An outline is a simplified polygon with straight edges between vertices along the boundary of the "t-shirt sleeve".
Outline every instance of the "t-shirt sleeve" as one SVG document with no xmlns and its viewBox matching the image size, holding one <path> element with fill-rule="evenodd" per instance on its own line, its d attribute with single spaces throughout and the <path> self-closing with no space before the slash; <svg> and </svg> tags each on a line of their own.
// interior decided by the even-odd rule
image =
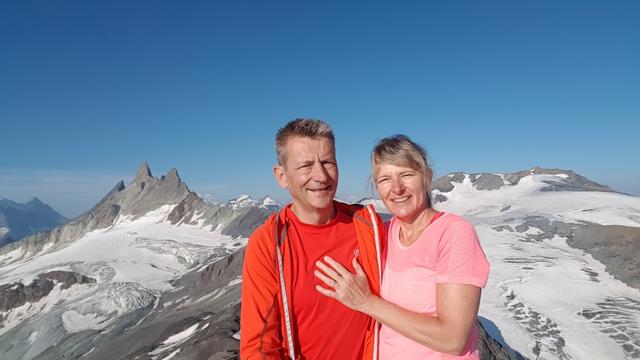
<svg viewBox="0 0 640 360">
<path fill-rule="evenodd" d="M 468 284 L 483 288 L 487 282 L 490 266 L 482 249 L 477 235 L 475 230 L 471 224 L 463 220 L 459 220 L 450 224 L 444 232 L 438 245 L 438 254 L 436 262 L 436 283 L 447 283 Z"/>
</svg>

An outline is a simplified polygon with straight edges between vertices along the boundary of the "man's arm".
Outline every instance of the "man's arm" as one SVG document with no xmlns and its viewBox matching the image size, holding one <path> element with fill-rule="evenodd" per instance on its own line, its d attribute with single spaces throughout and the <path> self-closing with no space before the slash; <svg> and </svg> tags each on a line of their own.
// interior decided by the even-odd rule
<svg viewBox="0 0 640 360">
<path fill-rule="evenodd" d="M 262 226 L 252 235 L 246 248 L 243 269 L 242 289 L 240 349 L 241 359 L 279 359 L 283 358 L 280 316 L 280 308 L 278 298 L 278 279 L 275 267 L 275 244 Z"/>
</svg>

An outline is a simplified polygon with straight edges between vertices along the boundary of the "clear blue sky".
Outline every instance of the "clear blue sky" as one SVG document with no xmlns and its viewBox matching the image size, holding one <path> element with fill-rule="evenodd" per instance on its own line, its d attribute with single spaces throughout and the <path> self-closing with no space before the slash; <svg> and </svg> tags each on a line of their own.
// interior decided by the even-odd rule
<svg viewBox="0 0 640 360">
<path fill-rule="evenodd" d="M 632 194 L 640 195 L 640 1 L 537 1 L 533 2 L 483 1 L 348 2 L 344 1 L 213 1 L 191 2 L 137 1 L 1 1 L 0 7 L 0 195 L 21 202 L 35 195 L 70 217 L 90 208 L 120 179 L 131 180 L 140 162 L 147 159 L 155 176 L 175 167 L 191 189 L 225 200 L 243 192 L 258 197 L 268 194 L 283 202 L 288 195 L 278 188 L 272 176 L 274 132 L 287 121 L 297 117 L 315 117 L 328 121 L 336 131 L 338 156 L 341 173 L 340 197 L 370 195 L 365 185 L 369 170 L 367 156 L 376 139 L 395 133 L 406 133 L 428 148 L 437 176 L 453 172 L 510 172 L 539 166 L 571 169 L 595 181 Z"/>
</svg>

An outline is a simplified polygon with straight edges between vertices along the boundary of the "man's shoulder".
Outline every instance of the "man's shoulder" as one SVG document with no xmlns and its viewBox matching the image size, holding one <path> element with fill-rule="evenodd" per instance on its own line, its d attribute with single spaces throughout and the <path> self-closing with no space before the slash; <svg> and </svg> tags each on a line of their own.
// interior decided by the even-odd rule
<svg viewBox="0 0 640 360">
<path fill-rule="evenodd" d="M 261 243 L 267 241 L 273 241 L 274 233 L 275 221 L 275 217 L 279 215 L 277 211 L 268 216 L 267 218 L 261 225 L 256 228 L 249 238 L 249 242 L 259 242 Z"/>
<path fill-rule="evenodd" d="M 352 218 L 356 219 L 365 224 L 369 226 L 373 225 L 373 220 L 382 224 L 382 220 L 379 216 L 375 210 L 371 205 L 353 204 L 349 204 L 336 201 L 335 202 L 337 205 L 338 210 Z"/>
<path fill-rule="evenodd" d="M 367 208 L 363 205 L 359 204 L 352 204 L 344 203 L 339 201 L 335 201 L 336 207 L 338 211 L 349 216 L 350 217 L 357 214 L 361 216 L 362 216 L 364 210 L 365 212 Z"/>
</svg>

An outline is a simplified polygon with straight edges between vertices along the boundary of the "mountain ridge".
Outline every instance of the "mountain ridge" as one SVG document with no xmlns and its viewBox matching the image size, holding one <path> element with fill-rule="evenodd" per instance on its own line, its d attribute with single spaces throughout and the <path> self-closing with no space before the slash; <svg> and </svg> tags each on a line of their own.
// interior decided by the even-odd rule
<svg viewBox="0 0 640 360">
<path fill-rule="evenodd" d="M 19 242 L 29 254 L 22 256 L 19 248 L 0 253 L 0 358 L 154 358 L 192 359 L 197 358 L 238 359 L 238 343 L 233 337 L 239 329 L 239 308 L 243 248 L 250 234 L 275 208 L 267 196 L 260 201 L 241 195 L 233 202 L 208 204 L 181 181 L 176 170 L 156 179 L 145 161 L 128 187 L 121 180 L 71 228 L 51 232 L 29 251 L 29 242 Z M 616 192 L 564 190 L 567 186 L 580 187 L 563 171 L 554 174 L 529 171 L 512 184 L 506 184 L 502 175 L 502 185 L 490 191 L 491 179 L 462 173 L 446 192 L 434 188 L 433 195 L 447 195 L 445 200 L 436 204 L 439 210 L 462 214 L 474 224 L 493 267 L 490 282 L 483 291 L 481 326 L 491 335 L 480 339 L 482 359 L 516 359 L 520 351 L 525 357 L 557 359 L 583 358 L 575 333 L 580 332 L 590 343 L 603 345 L 603 349 L 588 347 L 589 352 L 632 356 L 639 349 L 640 329 L 634 323 L 634 311 L 640 311 L 640 294 L 608 274 L 607 257 L 616 257 L 605 243 L 613 225 L 620 232 L 620 242 L 634 241 L 636 234 L 619 227 L 640 227 L 640 200 Z M 563 308 L 562 316 L 545 308 L 546 299 L 557 291 L 539 297 L 549 287 L 566 288 L 568 283 L 575 290 L 583 288 L 592 290 L 568 301 L 553 300 L 553 306 Z M 597 239 L 588 235 L 597 233 L 580 226 L 601 222 Z M 584 254 L 594 248 L 607 250 L 587 258 Z M 607 324 L 613 320 L 627 330 L 614 330 Z M 577 318 L 588 322 L 588 326 L 572 327 Z M 553 277 L 558 268 L 569 273 L 566 277 Z M 381 206 L 380 199 L 361 199 L 365 202 Z M 555 185 L 555 191 L 541 189 Z M 632 275 L 633 266 L 625 268 Z"/>
<path fill-rule="evenodd" d="M 27 203 L 18 203 L 6 198 L 0 199 L 0 229 L 4 229 L 0 233 L 0 247 L 18 240 L 31 234 L 52 229 L 54 227 L 67 221 L 67 219 L 56 211 L 50 206 L 34 196 Z"/>
</svg>

